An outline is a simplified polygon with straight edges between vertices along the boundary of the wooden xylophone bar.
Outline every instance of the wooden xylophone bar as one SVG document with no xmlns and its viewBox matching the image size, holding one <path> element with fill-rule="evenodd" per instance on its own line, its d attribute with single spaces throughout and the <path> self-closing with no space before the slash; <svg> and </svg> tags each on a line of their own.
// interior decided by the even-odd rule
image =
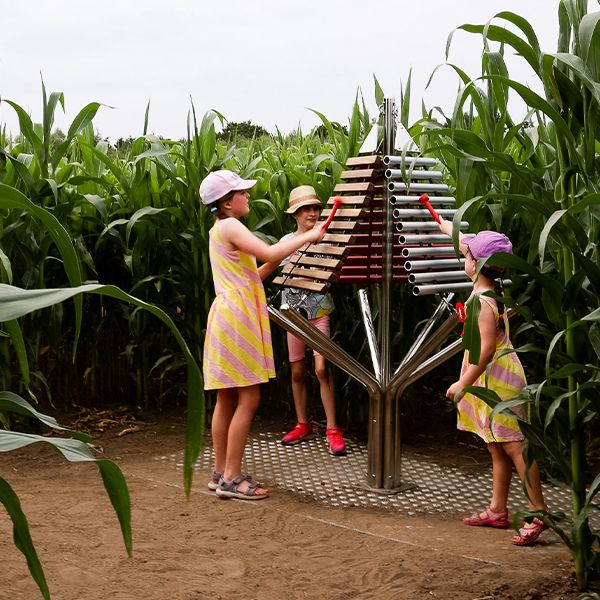
<svg viewBox="0 0 600 600">
<path fill-rule="evenodd" d="M 274 280 L 275 284 L 317 293 L 325 293 L 332 282 L 365 285 L 382 282 L 382 224 L 385 192 L 381 156 L 371 155 L 351 158 L 347 161 L 346 169 L 341 175 L 341 181 L 335 187 L 322 214 L 324 219 L 330 215 L 334 197 L 341 197 L 343 205 L 336 213 L 322 244 L 305 247 L 283 270 L 281 275 Z M 401 247 L 396 243 L 395 278 L 408 279 L 401 267 Z"/>
</svg>

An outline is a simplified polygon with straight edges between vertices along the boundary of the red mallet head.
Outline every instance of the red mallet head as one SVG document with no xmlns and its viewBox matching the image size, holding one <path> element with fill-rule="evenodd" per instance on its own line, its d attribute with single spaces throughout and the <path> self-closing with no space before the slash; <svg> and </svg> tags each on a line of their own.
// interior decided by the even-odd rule
<svg viewBox="0 0 600 600">
<path fill-rule="evenodd" d="M 333 201 L 333 206 L 330 214 L 327 220 L 322 226 L 323 230 L 326 231 L 334 217 L 337 210 L 343 203 L 342 197 L 335 197 Z"/>
<path fill-rule="evenodd" d="M 460 323 L 464 324 L 466 320 L 466 309 L 463 303 L 458 301 L 455 305 L 456 314 Z M 464 325 L 462 330 L 461 335 L 464 335 Z"/>
<path fill-rule="evenodd" d="M 430 213 L 433 218 L 439 223 L 441 222 L 441 218 L 438 214 L 433 208 L 430 203 L 428 194 L 422 194 L 418 200 Z"/>
<path fill-rule="evenodd" d="M 461 302 L 457 302 L 455 306 L 456 313 L 458 318 L 461 323 L 464 323 L 466 319 L 466 310 L 464 304 Z"/>
</svg>

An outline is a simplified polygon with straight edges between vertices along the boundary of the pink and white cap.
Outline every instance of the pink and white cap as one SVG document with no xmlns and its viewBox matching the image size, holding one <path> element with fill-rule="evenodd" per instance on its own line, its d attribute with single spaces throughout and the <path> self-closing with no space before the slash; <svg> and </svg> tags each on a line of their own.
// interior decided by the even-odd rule
<svg viewBox="0 0 600 600">
<path fill-rule="evenodd" d="M 240 191 L 249 189 L 255 185 L 258 180 L 244 180 L 237 174 L 229 170 L 220 170 L 209 173 L 203 180 L 200 185 L 199 194 L 202 201 L 205 205 L 210 205 L 222 198 L 233 191 Z"/>
</svg>

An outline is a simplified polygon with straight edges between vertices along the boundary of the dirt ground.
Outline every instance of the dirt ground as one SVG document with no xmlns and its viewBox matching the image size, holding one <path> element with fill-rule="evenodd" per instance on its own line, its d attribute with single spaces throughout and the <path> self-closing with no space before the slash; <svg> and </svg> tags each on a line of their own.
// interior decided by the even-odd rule
<svg viewBox="0 0 600 600">
<path fill-rule="evenodd" d="M 189 501 L 182 490 L 181 471 L 155 457 L 183 450 L 184 422 L 180 416 L 161 416 L 150 420 L 106 423 L 101 433 L 91 431 L 102 456 L 116 460 L 126 476 L 132 497 L 134 548 L 132 559 L 127 558 L 116 519 L 94 465 L 71 465 L 49 449 L 40 446 L 2 455 L 2 474 L 19 494 L 54 600 L 192 600 L 201 598 L 254 600 L 304 599 L 345 600 L 355 599 L 534 600 L 573 600 L 577 598 L 569 555 L 554 533 L 547 532 L 539 544 L 529 548 L 511 547 L 508 531 L 464 527 L 459 514 L 406 516 L 390 510 L 328 507 L 276 488 L 269 499 L 259 502 L 221 501 L 205 488 L 208 473 L 197 472 Z M 12 543 L 12 526 L 5 512 L 0 512 L 0 599 L 31 600 L 42 598 L 27 570 L 24 558 Z"/>
</svg>

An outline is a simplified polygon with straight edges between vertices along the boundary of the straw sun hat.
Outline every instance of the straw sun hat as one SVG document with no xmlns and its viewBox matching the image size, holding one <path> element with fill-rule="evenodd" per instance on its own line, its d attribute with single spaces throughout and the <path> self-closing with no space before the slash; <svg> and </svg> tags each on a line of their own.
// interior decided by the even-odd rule
<svg viewBox="0 0 600 600">
<path fill-rule="evenodd" d="M 304 206 L 315 205 L 323 206 L 317 195 L 315 189 L 311 186 L 307 185 L 303 185 L 295 188 L 291 191 L 289 199 L 289 207 L 286 213 L 293 214 L 300 208 Z"/>
</svg>

